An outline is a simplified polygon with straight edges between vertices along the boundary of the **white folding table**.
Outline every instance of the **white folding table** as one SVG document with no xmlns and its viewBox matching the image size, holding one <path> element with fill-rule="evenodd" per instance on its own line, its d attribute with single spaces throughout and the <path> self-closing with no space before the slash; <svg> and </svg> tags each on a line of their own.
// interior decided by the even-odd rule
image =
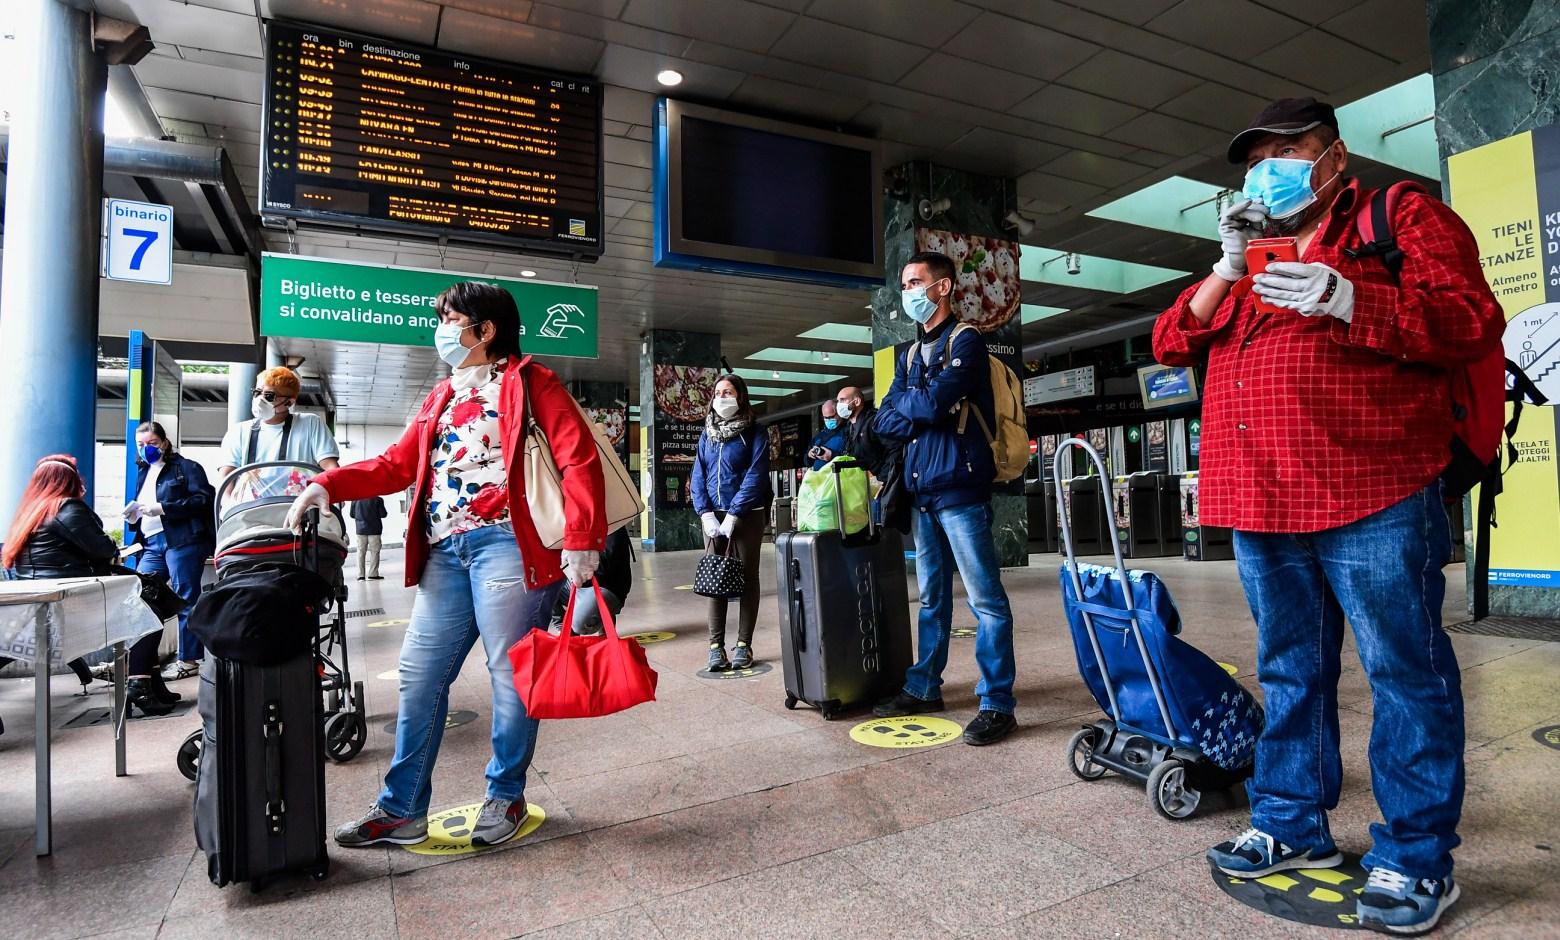
<svg viewBox="0 0 1560 940">
<path fill-rule="evenodd" d="M 50 676 L 52 667 L 111 645 L 115 651 L 114 689 L 110 721 L 114 731 L 116 776 L 126 776 L 125 721 L 127 646 L 148 633 L 160 632 L 164 626 L 140 599 L 140 578 L 123 576 L 9 581 L 0 582 L 0 654 L 33 663 L 35 672 L 36 855 L 49 855 L 52 849 L 51 744 Z"/>
</svg>

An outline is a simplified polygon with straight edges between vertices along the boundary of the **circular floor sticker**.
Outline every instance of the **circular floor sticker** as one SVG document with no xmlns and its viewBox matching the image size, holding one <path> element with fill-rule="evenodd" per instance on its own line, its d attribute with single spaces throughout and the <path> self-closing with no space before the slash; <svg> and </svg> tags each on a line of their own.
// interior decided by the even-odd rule
<svg viewBox="0 0 1560 940">
<path fill-rule="evenodd" d="M 398 681 L 399 677 L 399 669 L 392 669 L 378 674 L 376 677 L 381 680 L 392 681 Z"/>
<path fill-rule="evenodd" d="M 771 671 L 772 667 L 768 662 L 755 662 L 752 666 L 742 669 L 733 669 L 717 672 L 712 672 L 707 669 L 700 670 L 695 674 L 700 678 L 716 680 L 743 679 L 754 677 L 765 674 Z"/>
<path fill-rule="evenodd" d="M 895 748 L 916 748 L 933 746 L 945 743 L 959 736 L 963 729 L 958 723 L 943 718 L 919 716 L 874 719 L 857 725 L 850 730 L 850 737 L 858 743 L 876 747 Z"/>
<path fill-rule="evenodd" d="M 682 585 L 678 585 L 674 587 L 674 590 L 681 591 L 692 591 L 694 587 L 694 584 L 686 584 Z"/>
<path fill-rule="evenodd" d="M 1361 866 L 1359 855 L 1346 854 L 1343 864 L 1337 868 L 1288 870 L 1253 880 L 1232 877 L 1211 866 L 1213 878 L 1224 892 L 1244 904 L 1277 918 L 1307 925 L 1343 929 L 1360 929 L 1356 917 L 1356 898 L 1363 891 L 1368 874 Z"/>
<path fill-rule="evenodd" d="M 1238 675 L 1238 667 L 1232 664 L 1224 662 L 1217 662 L 1217 665 L 1221 667 L 1228 674 L 1232 677 Z"/>
<path fill-rule="evenodd" d="M 486 848 L 472 845 L 471 834 L 482 805 L 478 803 L 445 810 L 428 817 L 428 840 L 418 844 L 401 846 L 405 850 L 416 854 L 436 856 L 456 856 L 486 851 Z M 538 805 L 527 803 L 528 817 L 513 838 L 502 844 L 507 845 L 525 837 L 537 830 L 545 820 L 545 812 Z"/>
<path fill-rule="evenodd" d="M 626 638 L 636 639 L 641 645 L 647 645 L 675 639 L 676 634 L 671 632 L 648 632 L 642 633 L 623 635 Z"/>
<path fill-rule="evenodd" d="M 405 618 L 395 618 L 376 621 L 367 623 L 365 626 L 369 628 L 385 628 L 405 625 L 409 623 L 409 619 Z"/>
<path fill-rule="evenodd" d="M 475 711 L 465 710 L 454 710 L 447 713 L 445 727 L 446 731 L 473 721 L 479 716 Z M 392 720 L 382 727 L 384 732 L 393 736 L 396 732 L 397 720 Z"/>
<path fill-rule="evenodd" d="M 1536 729 L 1533 736 L 1536 741 L 1549 747 L 1560 750 L 1560 724 Z"/>
<path fill-rule="evenodd" d="M 955 628 L 950 631 L 951 638 L 972 638 L 977 636 L 977 630 L 968 628 Z"/>
</svg>

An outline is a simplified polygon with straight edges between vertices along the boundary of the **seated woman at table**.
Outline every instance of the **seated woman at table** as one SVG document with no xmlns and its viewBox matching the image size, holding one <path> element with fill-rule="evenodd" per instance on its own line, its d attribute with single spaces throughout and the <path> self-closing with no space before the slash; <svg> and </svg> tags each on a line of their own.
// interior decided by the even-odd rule
<svg viewBox="0 0 1560 940">
<path fill-rule="evenodd" d="M 85 486 L 73 457 L 61 454 L 44 457 L 38 463 L 20 500 L 0 557 L 0 564 L 13 578 L 25 580 L 111 575 L 119 548 L 105 532 L 100 519 L 84 501 Z M 180 696 L 164 688 L 155 670 L 160 635 L 153 633 L 134 643 L 129 654 L 128 704 L 148 715 L 166 715 Z M 79 658 L 69 664 L 85 686 L 92 678 Z"/>
</svg>

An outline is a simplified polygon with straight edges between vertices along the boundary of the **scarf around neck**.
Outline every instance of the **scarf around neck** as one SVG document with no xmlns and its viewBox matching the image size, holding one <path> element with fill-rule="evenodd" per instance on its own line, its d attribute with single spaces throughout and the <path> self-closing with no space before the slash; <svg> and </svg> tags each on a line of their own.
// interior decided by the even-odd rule
<svg viewBox="0 0 1560 940">
<path fill-rule="evenodd" d="M 706 433 L 714 440 L 721 443 L 726 442 L 738 436 L 750 426 L 753 420 L 749 417 L 739 414 L 729 419 L 722 419 L 711 410 L 706 417 Z"/>
</svg>

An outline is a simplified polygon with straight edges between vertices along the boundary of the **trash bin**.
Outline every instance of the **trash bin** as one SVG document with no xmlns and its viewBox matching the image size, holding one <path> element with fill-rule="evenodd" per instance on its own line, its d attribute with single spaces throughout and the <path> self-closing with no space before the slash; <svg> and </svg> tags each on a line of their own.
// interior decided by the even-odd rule
<svg viewBox="0 0 1560 940">
<path fill-rule="evenodd" d="M 782 497 L 774 500 L 772 507 L 772 530 L 774 534 L 795 530 L 793 519 L 793 497 Z"/>
<path fill-rule="evenodd" d="M 1201 525 L 1199 516 L 1198 495 L 1198 474 L 1188 472 L 1179 481 L 1183 551 L 1185 559 L 1192 561 L 1230 560 L 1234 558 L 1232 532 L 1229 528 Z"/>
<path fill-rule="evenodd" d="M 1032 553 L 1058 552 L 1058 527 L 1056 515 L 1056 490 L 1054 482 L 1049 480 L 1029 480 L 1025 486 L 1028 521 L 1028 551 Z"/>
<path fill-rule="evenodd" d="M 1119 484 L 1123 491 L 1117 498 L 1126 511 L 1118 510 L 1118 533 L 1130 557 L 1162 557 L 1182 554 L 1183 535 L 1181 518 L 1179 478 L 1160 473 L 1143 471 L 1124 478 Z"/>
<path fill-rule="evenodd" d="M 1096 477 L 1079 476 L 1063 481 L 1063 498 L 1067 506 L 1075 553 L 1079 555 L 1098 555 L 1105 552 L 1107 540 L 1102 524 L 1102 509 L 1103 503 L 1100 491 L 1100 480 Z"/>
</svg>

